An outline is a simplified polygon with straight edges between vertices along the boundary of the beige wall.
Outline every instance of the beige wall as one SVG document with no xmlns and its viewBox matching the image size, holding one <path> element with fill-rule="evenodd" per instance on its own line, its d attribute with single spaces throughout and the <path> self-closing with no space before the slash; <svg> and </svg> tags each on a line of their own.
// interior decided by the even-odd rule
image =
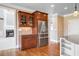
<svg viewBox="0 0 79 59">
<path fill-rule="evenodd" d="M 79 16 L 75 16 L 71 15 L 72 16 L 65 16 L 64 19 L 64 35 L 79 35 Z"/>
<path fill-rule="evenodd" d="M 64 34 L 64 17 L 62 16 L 58 16 L 58 22 L 57 20 L 58 28 L 58 32 L 57 30 L 58 36 L 59 38 L 63 36 Z"/>
</svg>

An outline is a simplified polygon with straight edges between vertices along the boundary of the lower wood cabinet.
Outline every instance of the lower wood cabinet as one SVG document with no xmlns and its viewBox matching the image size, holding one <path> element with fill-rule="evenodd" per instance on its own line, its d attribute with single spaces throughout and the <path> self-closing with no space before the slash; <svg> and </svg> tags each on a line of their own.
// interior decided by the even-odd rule
<svg viewBox="0 0 79 59">
<path fill-rule="evenodd" d="M 37 47 L 37 39 L 34 38 L 37 36 L 33 35 L 22 35 L 21 42 L 21 49 L 26 49 L 30 48 Z"/>
</svg>

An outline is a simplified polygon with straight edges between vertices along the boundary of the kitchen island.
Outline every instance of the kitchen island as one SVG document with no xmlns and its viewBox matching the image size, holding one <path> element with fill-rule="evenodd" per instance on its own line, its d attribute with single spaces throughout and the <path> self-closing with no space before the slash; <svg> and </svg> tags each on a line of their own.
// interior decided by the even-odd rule
<svg viewBox="0 0 79 59">
<path fill-rule="evenodd" d="M 68 56 L 79 56 L 79 35 L 72 35 L 68 36 L 64 36 L 64 38 L 61 38 L 60 42 L 61 41 L 60 47 L 61 45 L 61 50 L 60 48 L 61 52 L 61 55 Z"/>
</svg>

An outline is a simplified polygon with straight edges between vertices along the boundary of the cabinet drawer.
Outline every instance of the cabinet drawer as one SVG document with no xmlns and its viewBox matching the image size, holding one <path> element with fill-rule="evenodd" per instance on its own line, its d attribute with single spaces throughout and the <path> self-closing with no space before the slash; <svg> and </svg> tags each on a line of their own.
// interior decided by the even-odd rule
<svg viewBox="0 0 79 59">
<path fill-rule="evenodd" d="M 64 48 L 71 50 L 74 48 L 74 44 L 69 44 L 71 45 L 64 43 L 62 43 L 62 47 L 66 47 Z"/>
<path fill-rule="evenodd" d="M 63 40 L 62 42 L 62 46 L 66 47 L 64 46 L 66 46 L 72 49 L 74 45 L 75 44 L 67 40 Z"/>
<path fill-rule="evenodd" d="M 74 56 L 74 49 L 70 50 L 63 47 L 62 48 L 62 54 L 64 54 L 66 56 Z"/>
<path fill-rule="evenodd" d="M 33 36 L 29 35 L 22 35 L 22 39 L 24 39 L 35 38 Z"/>
<path fill-rule="evenodd" d="M 71 43 L 71 42 L 65 39 L 61 40 L 62 43 L 65 43 L 70 45 Z"/>
</svg>

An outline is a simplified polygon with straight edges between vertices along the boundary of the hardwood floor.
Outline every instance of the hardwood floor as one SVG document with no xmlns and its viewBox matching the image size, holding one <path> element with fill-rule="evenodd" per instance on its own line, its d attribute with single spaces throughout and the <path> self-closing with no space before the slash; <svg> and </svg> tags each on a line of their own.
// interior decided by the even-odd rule
<svg viewBox="0 0 79 59">
<path fill-rule="evenodd" d="M 33 48 L 25 50 L 13 49 L 0 51 L 0 56 L 48 56 L 48 46 L 44 46 L 44 47 L 37 48 Z"/>
<path fill-rule="evenodd" d="M 49 46 L 46 46 L 38 48 L 33 48 L 25 50 L 13 49 L 6 50 L 0 51 L 0 56 L 59 56 L 59 49 L 57 44 L 53 44 Z"/>
<path fill-rule="evenodd" d="M 55 56 L 60 56 L 60 45 L 61 44 L 57 43 L 50 42 L 49 47 L 49 55 L 52 56 L 52 55 Z"/>
</svg>

